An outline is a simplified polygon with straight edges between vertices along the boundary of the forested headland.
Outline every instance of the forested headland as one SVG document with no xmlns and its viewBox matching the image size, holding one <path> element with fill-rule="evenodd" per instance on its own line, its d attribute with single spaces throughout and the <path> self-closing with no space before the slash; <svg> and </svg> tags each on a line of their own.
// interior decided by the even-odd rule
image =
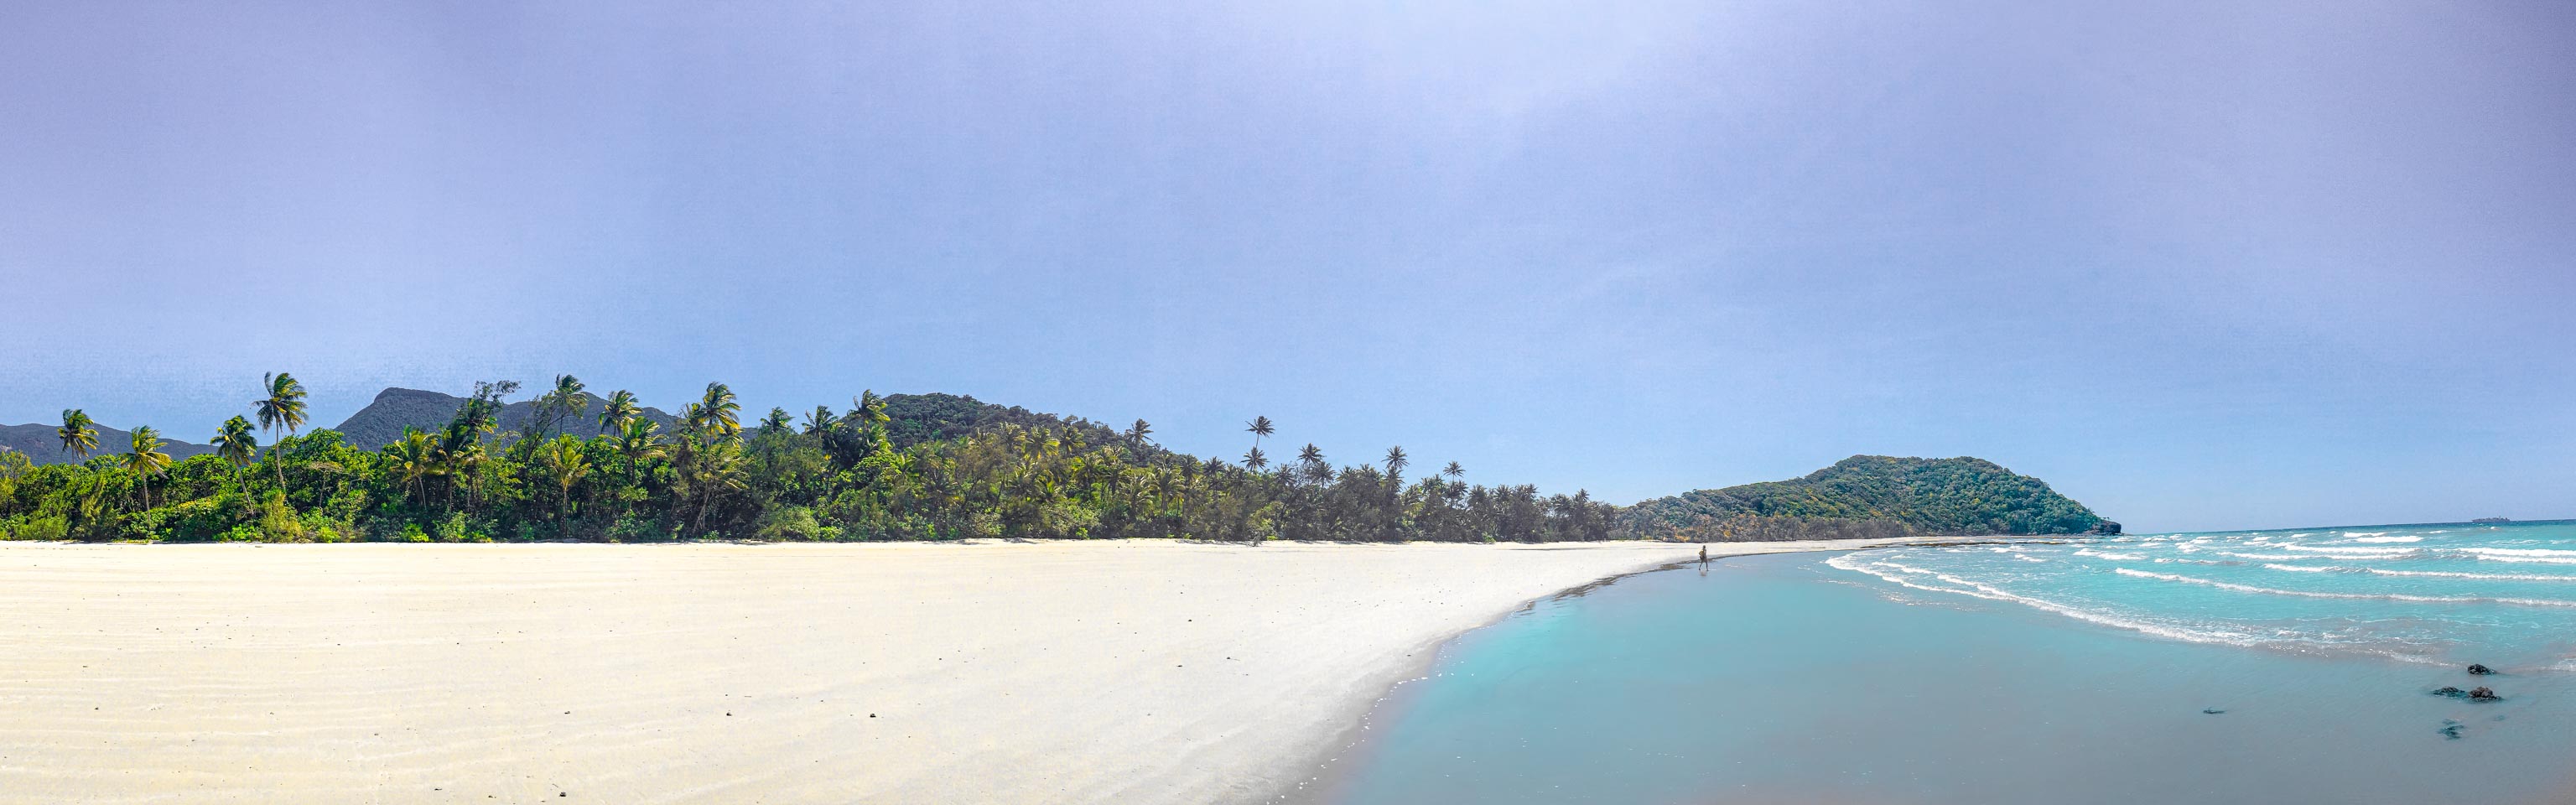
<svg viewBox="0 0 2576 805">
<path fill-rule="evenodd" d="M 1801 478 L 1698 491 L 1636 503 L 1622 511 L 1620 533 L 1638 538 L 1719 541 L 1939 535 L 2010 535 L 2118 533 L 2121 527 L 2051 489 L 2045 482 L 1972 457 L 1938 459 L 1854 456 Z"/>
<path fill-rule="evenodd" d="M 1543 495 L 1533 486 L 1469 484 L 1455 462 L 1408 481 L 1414 462 L 1399 446 L 1359 463 L 1337 464 L 1312 443 L 1273 460 L 1275 425 L 1263 416 L 1246 423 L 1248 451 L 1237 461 L 1189 456 L 1162 448 L 1143 419 L 1122 428 L 947 395 L 858 395 L 847 407 L 746 416 L 729 387 L 716 382 L 674 414 L 644 407 L 626 390 L 597 396 L 569 375 L 519 401 L 515 382 L 483 383 L 464 398 L 392 388 L 338 429 L 307 430 L 304 387 L 290 375 L 277 374 L 192 457 L 173 457 L 174 443 L 150 426 L 117 433 L 73 408 L 52 431 L 57 462 L 38 463 L 26 448 L 0 450 L 0 538 L 201 541 L 432 541 L 907 540 L 1164 537 L 1254 542 L 1272 539 L 1360 541 L 1547 541 L 1612 539 L 1616 508 L 1582 493 Z"/>
</svg>

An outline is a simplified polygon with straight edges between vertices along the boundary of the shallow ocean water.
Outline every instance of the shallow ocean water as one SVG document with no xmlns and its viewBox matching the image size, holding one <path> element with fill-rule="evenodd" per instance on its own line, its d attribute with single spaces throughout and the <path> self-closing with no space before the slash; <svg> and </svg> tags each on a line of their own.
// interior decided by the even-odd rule
<svg viewBox="0 0 2576 805">
<path fill-rule="evenodd" d="M 1371 715 L 1362 740 L 1330 765 L 1313 796 L 1330 803 L 1825 803 L 2558 802 L 2576 798 L 2576 677 L 2576 525 L 2549 523 L 2505 526 L 2435 525 L 2056 540 L 1743 558 L 1640 575 L 1535 605 L 1448 645 L 1425 679 L 1403 686 Z M 2432 690 L 2492 685 L 2505 700 L 2475 703 Z M 2462 667 L 2479 661 L 2505 673 L 2472 677 Z"/>
</svg>

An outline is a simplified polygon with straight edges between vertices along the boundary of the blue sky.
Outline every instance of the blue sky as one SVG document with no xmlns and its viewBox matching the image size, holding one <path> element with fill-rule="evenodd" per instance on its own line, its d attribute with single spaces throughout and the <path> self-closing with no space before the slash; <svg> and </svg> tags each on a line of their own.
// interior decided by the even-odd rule
<svg viewBox="0 0 2576 805">
<path fill-rule="evenodd" d="M 0 15 L 0 279 L 12 348 L 0 354 L 0 422 L 51 422 L 65 406 L 199 440 L 281 368 L 308 381 L 318 421 L 337 422 L 386 384 L 462 392 L 476 378 L 539 381 L 561 370 L 667 407 L 721 379 L 756 409 L 842 404 L 859 390 L 948 392 L 1110 421 L 1149 418 L 1170 447 L 1234 457 L 1254 414 L 1350 463 L 1400 443 L 1423 464 L 1462 461 L 1473 480 L 1587 489 L 1615 501 L 1799 474 L 1851 454 L 1978 455 L 2037 476 L 2134 528 L 2165 530 L 2576 515 L 2576 56 L 2576 8 L 2550 3 L 1765 4 L 1460 2 L 1397 3 L 585 4 L 6 4 Z"/>
</svg>

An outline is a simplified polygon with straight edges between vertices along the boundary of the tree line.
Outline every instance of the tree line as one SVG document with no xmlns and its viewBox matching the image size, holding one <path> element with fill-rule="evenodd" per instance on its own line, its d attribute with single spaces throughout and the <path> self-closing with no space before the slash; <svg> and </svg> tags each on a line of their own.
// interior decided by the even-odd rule
<svg viewBox="0 0 2576 805">
<path fill-rule="evenodd" d="M 747 422 L 732 390 L 713 382 L 665 428 L 624 389 L 594 398 L 575 376 L 559 376 L 533 398 L 535 414 L 510 433 L 499 428 L 503 401 L 520 390 L 514 382 L 480 383 L 443 426 L 411 429 L 378 450 L 352 446 L 330 429 L 308 432 L 304 387 L 288 373 L 268 374 L 246 412 L 219 425 L 209 454 L 173 462 L 155 428 L 137 427 L 127 445 L 100 445 L 95 422 L 79 409 L 63 411 L 59 448 L 80 462 L 35 466 L 26 456 L 0 448 L 0 539 L 362 541 L 948 540 L 966 538 L 1185 538 L 1255 543 L 1275 539 L 1355 541 L 1547 541 L 1612 539 L 1619 510 L 1584 493 L 1543 495 L 1532 485 L 1470 485 L 1456 462 L 1409 481 L 1412 459 L 1398 446 L 1367 462 L 1338 466 L 1311 443 L 1276 462 L 1262 449 L 1277 427 L 1265 416 L 1246 423 L 1252 446 L 1238 462 L 1180 454 L 1157 445 L 1145 420 L 1120 429 L 1076 419 L 1034 418 L 957 430 L 892 418 L 884 398 L 866 391 L 842 411 L 823 405 L 797 415 L 778 408 Z M 565 431 L 576 422 L 599 433 L 586 439 Z"/>
</svg>

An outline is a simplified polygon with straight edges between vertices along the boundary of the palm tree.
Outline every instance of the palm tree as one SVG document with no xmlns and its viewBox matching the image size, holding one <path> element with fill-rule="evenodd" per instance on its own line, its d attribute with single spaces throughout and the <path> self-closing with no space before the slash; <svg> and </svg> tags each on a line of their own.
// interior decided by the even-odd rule
<svg viewBox="0 0 2576 805">
<path fill-rule="evenodd" d="M 1451 461 L 1442 469 L 1441 474 L 1451 477 L 1453 482 L 1463 478 L 1464 471 L 1461 465 L 1455 461 Z"/>
<path fill-rule="evenodd" d="M 803 432 L 808 435 L 818 434 L 829 430 L 837 422 L 838 416 L 827 406 L 818 406 L 807 417 Z"/>
<path fill-rule="evenodd" d="M 740 434 L 738 415 L 740 408 L 733 393 L 726 385 L 719 382 L 712 382 L 707 385 L 701 401 L 692 405 L 688 424 L 691 430 L 720 437 L 730 437 Z"/>
<path fill-rule="evenodd" d="M 587 407 L 588 399 L 582 395 L 584 384 L 573 375 L 563 374 L 555 377 L 552 389 L 536 398 L 533 414 L 526 424 L 523 432 L 526 438 L 541 439 L 552 433 L 559 432 L 562 423 L 578 415 Z"/>
<path fill-rule="evenodd" d="M 658 436 L 658 425 L 649 420 L 638 419 L 628 421 L 621 430 L 611 436 L 616 451 L 630 462 L 640 465 L 645 459 L 661 456 L 664 451 Z"/>
<path fill-rule="evenodd" d="M 165 443 L 158 435 L 157 430 L 149 426 L 140 426 L 132 434 L 131 452 L 124 459 L 125 467 L 141 477 L 145 510 L 151 509 L 150 484 L 152 478 L 163 473 L 171 463 L 171 456 L 158 450 Z"/>
<path fill-rule="evenodd" d="M 1275 434 L 1275 428 L 1272 422 L 1265 416 L 1257 416 L 1256 419 L 1247 423 L 1247 431 L 1255 434 L 1256 438 L 1253 447 L 1257 450 L 1263 437 Z"/>
<path fill-rule="evenodd" d="M 255 412 L 261 426 L 271 432 L 271 459 L 277 467 L 279 487 L 284 488 L 283 457 L 275 455 L 279 440 L 276 436 L 276 430 L 283 429 L 291 436 L 306 420 L 305 389 L 290 374 L 282 372 L 264 376 L 267 397 L 254 401 Z"/>
<path fill-rule="evenodd" d="M 224 422 L 210 442 L 217 448 L 217 454 L 234 468 L 237 482 L 240 470 L 246 467 L 254 460 L 258 446 L 253 431 L 253 426 L 246 418 L 236 415 Z"/>
<path fill-rule="evenodd" d="M 1145 445 L 1149 443 L 1148 438 L 1153 431 L 1148 421 L 1139 418 L 1122 434 L 1128 442 L 1131 450 L 1142 451 Z"/>
<path fill-rule="evenodd" d="M 449 502 L 452 508 L 452 498 L 458 476 L 464 477 L 470 511 L 475 508 L 480 482 L 479 470 L 489 459 L 488 451 L 478 442 L 466 442 L 460 446 L 450 443 L 446 460 L 450 477 L 449 490 Z"/>
<path fill-rule="evenodd" d="M 63 425 L 56 430 L 64 451 L 77 454 L 84 460 L 97 449 L 97 432 L 94 421 L 81 409 L 68 409 L 63 412 Z"/>
<path fill-rule="evenodd" d="M 539 451 L 540 463 L 546 474 L 559 488 L 559 501 L 556 521 L 559 535 L 568 536 L 569 490 L 586 477 L 591 468 L 582 452 L 582 442 L 567 434 L 558 436 Z"/>
<path fill-rule="evenodd" d="M 0 447 L 0 499 L 4 499 L 14 494 L 15 483 L 33 469 L 33 461 L 22 453 L 7 447 Z"/>
<path fill-rule="evenodd" d="M 760 422 L 760 431 L 763 435 L 788 432 L 792 426 L 792 416 L 782 408 L 774 407 Z"/>
<path fill-rule="evenodd" d="M 624 429 L 629 421 L 641 417 L 641 407 L 633 394 L 629 391 L 621 389 L 613 392 L 604 402 L 599 421 L 602 431 L 613 434 Z"/>
<path fill-rule="evenodd" d="M 890 417 L 885 399 L 870 390 L 864 390 L 862 395 L 853 399 L 853 409 L 843 416 L 843 421 L 861 430 L 890 422 Z"/>
<path fill-rule="evenodd" d="M 712 497 L 718 489 L 735 490 L 747 487 L 739 443 L 729 441 L 717 441 L 687 449 L 691 456 L 688 462 L 688 477 L 697 490 L 701 499 L 697 514 L 697 529 L 702 535 L 706 527 L 706 519 L 712 508 Z"/>
<path fill-rule="evenodd" d="M 1255 446 L 1244 455 L 1244 462 L 1246 467 L 1256 471 L 1263 469 L 1269 464 L 1268 460 L 1259 447 Z"/>
<path fill-rule="evenodd" d="M 435 471 L 439 449 L 437 438 L 414 427 L 406 427 L 401 438 L 385 447 L 384 451 L 393 461 L 393 469 L 416 499 L 425 496 L 422 479 Z"/>
<path fill-rule="evenodd" d="M 1403 469 L 1409 465 L 1409 457 L 1400 446 L 1394 446 L 1388 450 L 1383 460 L 1389 478 L 1396 480 L 1399 486 L 1403 485 L 1401 479 Z"/>
</svg>

